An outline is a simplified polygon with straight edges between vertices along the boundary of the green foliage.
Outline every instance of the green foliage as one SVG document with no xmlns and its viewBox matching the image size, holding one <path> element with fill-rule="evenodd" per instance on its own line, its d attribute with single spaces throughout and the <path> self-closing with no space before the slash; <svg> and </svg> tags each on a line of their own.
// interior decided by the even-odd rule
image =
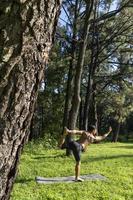
<svg viewBox="0 0 133 200">
<path fill-rule="evenodd" d="M 119 143 L 115 144 L 111 143 L 107 143 L 105 144 L 94 144 L 89 147 L 88 151 L 82 154 L 81 174 L 89 174 L 96 173 L 104 175 L 109 180 L 105 181 L 86 181 L 82 183 L 62 183 L 46 185 L 44 184 L 40 185 L 35 183 L 35 176 L 52 177 L 69 176 L 74 174 L 74 161 L 73 157 L 66 157 L 63 151 L 55 149 L 45 150 L 42 144 L 28 144 L 24 150 L 19 167 L 19 171 L 13 191 L 11 196 L 11 200 L 69 200 L 133 200 L 133 177 L 132 173 L 133 153 L 133 144 Z"/>
<path fill-rule="evenodd" d="M 49 133 L 50 134 L 46 133 L 48 134 L 44 134 L 44 136 L 36 140 L 33 140 L 31 143 L 31 149 L 33 144 L 33 147 L 35 143 L 36 145 L 45 149 L 51 149 L 57 146 L 57 138 L 54 137 L 56 137 L 56 133 L 54 136 Z"/>
<path fill-rule="evenodd" d="M 96 1 L 95 4 L 96 8 L 90 18 L 90 24 L 91 22 L 87 44 L 87 50 L 85 54 L 85 60 L 82 78 L 81 95 L 83 109 L 84 108 L 85 98 L 87 91 L 88 79 L 91 66 L 93 66 L 91 71 L 93 71 L 92 81 L 96 87 L 96 91 L 95 91 L 98 114 L 99 128 L 106 126 L 109 118 L 113 118 L 116 122 L 127 123 L 126 119 L 130 116 L 132 122 L 132 115 L 130 115 L 133 109 L 133 85 L 133 81 L 132 77 L 133 71 L 132 63 L 133 55 L 132 57 L 133 38 L 132 34 L 133 22 L 132 8 L 127 7 L 120 12 L 114 15 L 111 14 L 116 13 L 110 10 L 113 8 L 113 3 L 116 3 L 114 9 L 121 7 L 121 1 L 108 0 L 108 1 L 103 0 L 101 1 Z M 76 5 L 76 1 L 63 1 L 63 4 L 69 17 L 65 16 L 66 25 L 58 24 L 55 43 L 50 55 L 49 63 L 45 71 L 44 90 L 40 90 L 38 98 L 38 108 L 36 112 L 37 120 L 35 120 L 34 124 L 38 124 L 38 128 L 37 132 L 42 136 L 48 133 L 53 134 L 58 136 L 62 131 L 62 125 L 67 84 L 70 61 L 72 59 L 71 48 L 74 25 L 72 26 L 74 22 L 74 14 Z M 85 17 L 85 1 L 79 1 L 77 16 L 76 27 L 77 27 L 75 39 L 76 56 L 75 57 L 73 68 L 76 66 L 77 60 L 77 56 L 80 50 L 79 47 L 82 40 L 81 36 Z M 94 16 L 95 12 L 96 21 L 92 23 Z M 74 81 L 72 84 L 72 89 L 74 86 Z M 126 1 L 122 1 L 123 5 Z M 87 92 L 91 93 L 91 91 Z"/>
<path fill-rule="evenodd" d="M 112 117 L 117 121 L 121 123 L 125 122 L 125 121 L 130 114 L 132 111 L 133 113 L 133 88 L 128 87 L 125 83 L 121 83 L 120 85 L 123 87 L 119 88 L 119 86 L 117 90 L 114 90 L 116 89 L 110 87 L 109 90 L 107 89 L 101 94 L 97 100 L 99 104 L 104 105 L 104 116 L 111 117 Z"/>
</svg>

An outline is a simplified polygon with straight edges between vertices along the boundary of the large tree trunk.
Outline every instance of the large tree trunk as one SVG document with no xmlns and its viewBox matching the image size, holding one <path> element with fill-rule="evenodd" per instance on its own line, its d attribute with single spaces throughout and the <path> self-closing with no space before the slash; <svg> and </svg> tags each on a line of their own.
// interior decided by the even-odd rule
<svg viewBox="0 0 133 200">
<path fill-rule="evenodd" d="M 28 136 L 28 131 L 33 113 L 39 85 L 44 73 L 44 68 L 48 58 L 49 51 L 53 42 L 53 36 L 55 31 L 60 4 L 60 0 L 51 0 L 47 1 L 41 0 L 33 0 L 29 1 L 23 0 L 12 0 L 8 1 L 2 0 L 0 2 L 0 75 L 0 200 L 8 200 L 10 195 L 16 173 L 17 165 L 22 148 Z"/>
</svg>

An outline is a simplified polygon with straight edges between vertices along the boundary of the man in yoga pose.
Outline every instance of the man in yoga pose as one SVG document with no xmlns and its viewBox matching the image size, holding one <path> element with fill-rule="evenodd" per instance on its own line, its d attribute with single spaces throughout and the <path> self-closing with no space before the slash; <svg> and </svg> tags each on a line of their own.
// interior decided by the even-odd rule
<svg viewBox="0 0 133 200">
<path fill-rule="evenodd" d="M 65 127 L 64 130 L 62 137 L 58 146 L 62 149 L 65 141 L 65 137 L 68 135 L 80 135 L 80 137 L 77 141 L 71 140 L 67 145 L 67 149 L 68 147 L 71 151 L 72 150 L 74 157 L 76 161 L 75 170 L 75 181 L 81 182 L 84 180 L 79 177 L 80 175 L 80 156 L 81 152 L 85 150 L 88 145 L 94 142 L 99 142 L 106 138 L 112 130 L 112 129 L 110 126 L 108 132 L 102 136 L 98 136 L 96 135 L 97 131 L 95 127 L 96 126 L 89 126 L 88 129 L 88 131 L 78 130 L 70 130 Z"/>
</svg>

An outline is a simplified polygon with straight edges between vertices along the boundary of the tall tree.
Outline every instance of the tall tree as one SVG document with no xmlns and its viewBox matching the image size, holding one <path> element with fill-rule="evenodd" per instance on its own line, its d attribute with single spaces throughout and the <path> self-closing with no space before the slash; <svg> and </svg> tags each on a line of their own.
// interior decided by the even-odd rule
<svg viewBox="0 0 133 200">
<path fill-rule="evenodd" d="M 16 1 L 12 0 L 8 1 L 1 0 L 0 3 L 0 199 L 4 200 L 8 200 L 10 195 L 16 173 L 17 166 L 22 148 L 28 136 L 28 131 L 33 113 L 39 85 L 43 76 L 44 68 L 48 58 L 48 55 L 52 45 L 61 1 L 59 0 L 52 0 L 46 1 L 42 0 L 30 1 Z"/>
<path fill-rule="evenodd" d="M 68 6 L 70 7 L 69 9 L 72 7 L 74 7 L 73 18 L 71 26 L 72 38 L 70 46 L 70 55 L 71 57 L 69 66 L 68 79 L 67 83 L 66 94 L 64 110 L 63 125 L 63 129 L 65 125 L 66 126 L 69 127 L 69 113 L 71 106 L 72 97 L 73 91 L 73 85 L 74 73 L 75 67 L 76 51 L 76 46 L 77 32 L 78 20 L 80 12 L 80 8 L 79 7 L 80 1 L 78 0 L 74 1 L 75 5 L 71 4 Z M 70 19 L 70 14 L 69 17 Z"/>
<path fill-rule="evenodd" d="M 103 2 L 95 1 L 94 11 L 94 17 L 90 30 L 89 34 L 93 35 L 89 38 L 88 45 L 88 52 L 91 52 L 89 56 L 90 58 L 88 66 L 89 69 L 87 74 L 88 76 L 88 80 L 86 92 L 85 103 L 84 107 L 83 124 L 83 129 L 87 130 L 88 122 L 92 122 L 91 117 L 94 114 L 91 107 L 95 108 L 94 111 L 96 111 L 96 107 L 93 104 L 93 93 L 95 93 L 96 85 L 95 80 L 95 76 L 97 73 L 98 75 L 101 70 L 105 68 L 105 63 L 104 61 L 109 60 L 116 52 L 123 44 L 127 43 L 125 40 L 125 36 L 123 37 L 127 32 L 127 30 L 130 31 L 133 24 L 131 20 L 131 15 L 127 15 L 125 12 L 125 9 L 129 2 L 124 2 L 123 6 L 119 4 L 117 9 L 113 11 L 109 11 L 112 3 L 111 1 Z M 101 16 L 101 8 L 104 4 L 104 14 L 103 12 Z M 109 68 L 110 68 L 109 64 L 106 64 Z M 104 80 L 100 81 L 104 83 Z M 103 72 L 106 73 L 106 71 Z"/>
<path fill-rule="evenodd" d="M 98 38 L 99 33 L 98 26 L 96 22 L 97 17 L 98 13 L 98 1 L 95 1 L 93 11 L 92 13 L 93 17 L 93 22 L 91 26 L 90 30 L 89 30 L 92 36 L 90 40 L 90 45 L 91 53 L 90 60 L 88 66 L 88 80 L 86 92 L 85 103 L 84 107 L 83 124 L 83 129 L 86 130 L 87 130 L 88 126 L 89 108 L 90 104 L 91 101 L 93 105 L 92 97 L 94 92 L 93 89 L 94 81 L 94 77 L 95 71 L 98 66 L 97 64 L 99 53 L 98 54 L 99 48 L 99 36 Z"/>
<path fill-rule="evenodd" d="M 88 35 L 89 31 L 90 23 L 90 19 L 91 13 L 93 9 L 93 1 L 90 1 L 86 3 L 85 17 L 84 26 L 82 32 L 81 39 L 82 41 L 80 45 L 80 51 L 78 57 L 76 68 L 74 84 L 74 93 L 72 99 L 72 104 L 70 112 L 69 121 L 69 127 L 72 129 L 74 129 L 76 125 L 79 109 L 81 99 L 80 94 L 81 82 L 81 78 L 83 70 L 85 55 L 87 44 Z"/>
</svg>

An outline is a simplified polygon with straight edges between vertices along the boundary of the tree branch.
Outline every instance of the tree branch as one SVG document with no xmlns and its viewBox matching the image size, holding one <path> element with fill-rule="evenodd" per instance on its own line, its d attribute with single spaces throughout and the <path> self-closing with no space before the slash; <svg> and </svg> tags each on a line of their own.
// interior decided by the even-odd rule
<svg viewBox="0 0 133 200">
<path fill-rule="evenodd" d="M 99 22 L 103 20 L 108 19 L 112 17 L 121 12 L 124 8 L 128 6 L 131 0 L 130 0 L 127 2 L 122 6 L 118 9 L 116 10 L 114 10 L 103 15 L 97 19 L 96 18 L 96 22 Z"/>
<path fill-rule="evenodd" d="M 66 10 L 63 4 L 62 7 L 69 21 L 71 26 L 73 26 L 72 23 L 71 19 L 70 19 L 69 15 Z"/>
</svg>

